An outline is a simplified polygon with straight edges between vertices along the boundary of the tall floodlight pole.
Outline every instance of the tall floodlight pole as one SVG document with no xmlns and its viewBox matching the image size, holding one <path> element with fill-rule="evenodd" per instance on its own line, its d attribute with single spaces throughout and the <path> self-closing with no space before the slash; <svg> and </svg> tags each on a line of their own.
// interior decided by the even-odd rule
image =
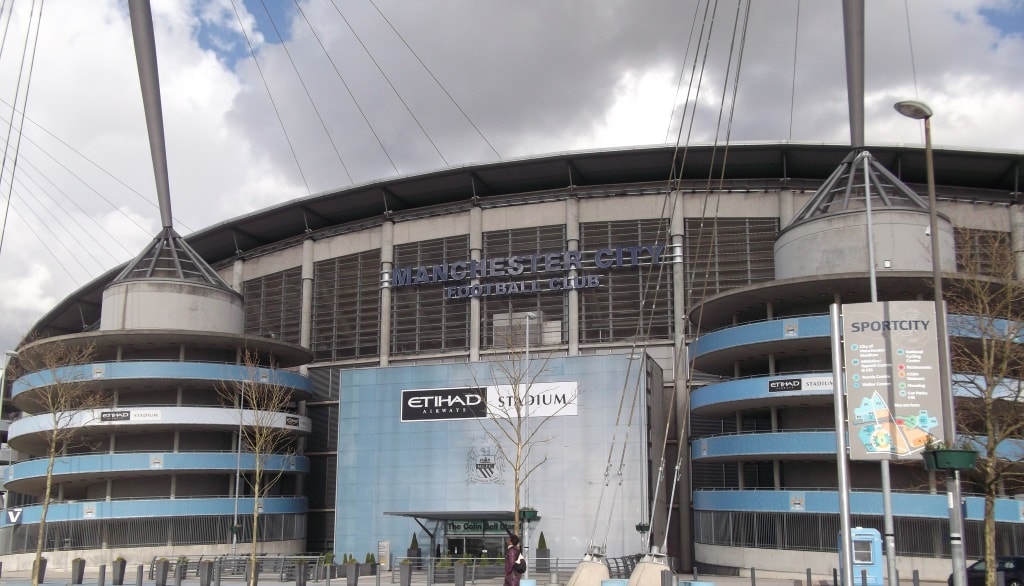
<svg viewBox="0 0 1024 586">
<path fill-rule="evenodd" d="M 936 193 L 930 119 L 933 113 L 929 106 L 918 100 L 899 101 L 894 106 L 899 113 L 913 119 L 924 121 L 927 186 L 930 212 L 930 241 L 932 252 L 933 293 L 936 314 L 939 357 L 940 388 L 944 441 L 948 443 L 954 442 L 956 435 L 954 402 L 952 393 L 949 345 L 946 314 L 942 286 Z M 946 481 L 947 485 L 950 529 L 950 547 L 952 566 L 953 586 L 966 586 L 966 566 L 962 540 L 964 521 L 961 507 L 960 472 L 956 469 L 953 474 L 947 473 Z"/>
<path fill-rule="evenodd" d="M 885 554 L 888 580 L 890 584 L 896 584 L 897 580 L 894 527 L 894 521 L 892 507 L 891 472 L 889 459 L 882 459 L 880 463 L 880 473 L 883 497 L 883 521 Z M 871 303 L 878 303 L 876 264 L 873 231 L 871 183 L 869 164 L 870 157 L 867 151 L 862 151 L 857 160 L 863 163 L 864 186 L 868 248 L 868 260 Z"/>
</svg>

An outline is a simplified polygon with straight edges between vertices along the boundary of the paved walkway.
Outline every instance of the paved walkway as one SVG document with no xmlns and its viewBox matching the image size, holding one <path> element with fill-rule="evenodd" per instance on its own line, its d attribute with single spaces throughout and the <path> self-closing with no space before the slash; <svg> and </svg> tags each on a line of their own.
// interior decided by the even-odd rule
<svg viewBox="0 0 1024 586">
<path fill-rule="evenodd" d="M 717 586 L 752 586 L 750 577 L 700 575 L 697 579 L 702 582 L 710 582 Z M 31 586 L 30 571 L 9 571 L 4 570 L 0 579 L 0 586 Z M 383 571 L 377 576 L 364 576 L 359 579 L 359 586 L 397 586 L 398 578 L 388 571 Z M 43 584 L 49 586 L 71 586 L 71 576 L 69 571 L 48 569 Z M 755 586 L 804 586 L 802 580 L 758 577 Z M 83 586 L 99 586 L 98 568 L 87 568 L 82 582 Z M 307 586 L 345 586 L 345 577 L 330 579 L 332 580 L 307 581 Z M 499 577 L 467 582 L 467 586 L 501 586 L 503 580 Z M 262 575 L 259 581 L 260 586 L 294 586 L 295 582 L 282 582 Z M 222 582 L 223 586 L 245 586 L 241 576 L 224 577 Z M 136 569 L 130 566 L 126 573 L 124 586 L 136 586 Z M 413 575 L 412 586 L 427 586 L 425 573 L 418 572 Z M 181 586 L 200 586 L 198 577 L 191 576 L 181 581 Z M 152 586 L 156 583 L 144 572 L 142 586 Z M 112 577 L 108 566 L 105 578 L 104 586 L 112 586 Z M 537 580 L 538 586 L 550 586 L 547 579 L 531 575 Z M 677 583 L 694 579 L 693 575 L 677 575 Z M 168 586 L 176 586 L 171 576 L 168 580 Z M 821 586 L 821 581 L 815 580 L 815 586 Z M 562 579 L 569 579 L 567 574 Z"/>
</svg>

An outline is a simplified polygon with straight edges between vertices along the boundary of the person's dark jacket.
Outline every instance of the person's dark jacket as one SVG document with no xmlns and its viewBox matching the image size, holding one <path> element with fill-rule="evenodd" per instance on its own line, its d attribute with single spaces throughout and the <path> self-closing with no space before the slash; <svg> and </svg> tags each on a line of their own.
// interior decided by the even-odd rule
<svg viewBox="0 0 1024 586">
<path fill-rule="evenodd" d="M 520 555 L 519 547 L 512 545 L 508 545 L 505 552 L 504 569 L 504 577 L 503 586 L 519 586 L 521 575 L 514 570 L 514 565 Z"/>
</svg>

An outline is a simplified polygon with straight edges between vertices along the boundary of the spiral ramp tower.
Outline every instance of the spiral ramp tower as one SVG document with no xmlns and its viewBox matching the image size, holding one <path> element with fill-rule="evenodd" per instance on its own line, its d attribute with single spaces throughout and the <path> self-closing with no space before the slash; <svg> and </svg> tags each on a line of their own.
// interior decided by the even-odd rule
<svg viewBox="0 0 1024 586">
<path fill-rule="evenodd" d="M 103 289 L 100 323 L 83 333 L 46 337 L 25 343 L 18 349 L 16 363 L 23 372 L 11 385 L 11 406 L 22 415 L 9 426 L 7 440 L 15 460 L 5 469 L 6 519 L 0 530 L 0 548 L 5 552 L 34 552 L 42 518 L 48 475 L 52 480 L 51 499 L 45 518 L 44 549 L 53 564 L 81 556 L 89 565 L 109 562 L 116 554 L 140 560 L 155 556 L 230 553 L 256 535 L 261 552 L 295 553 L 305 551 L 307 500 L 302 486 L 310 461 L 298 451 L 257 455 L 247 450 L 243 437 L 255 428 L 276 429 L 297 440 L 309 436 L 312 421 L 302 413 L 312 385 L 307 377 L 294 370 L 312 360 L 312 353 L 304 347 L 272 338 L 244 334 L 242 298 L 172 228 L 151 16 L 146 0 L 134 0 L 130 5 L 163 227 L 150 244 Z M 244 381 L 264 383 L 288 399 L 285 410 L 261 411 L 245 405 L 240 388 Z M 52 398 L 69 384 L 78 385 L 96 399 L 87 407 L 57 413 Z M 57 429 L 71 438 L 48 474 L 48 440 Z M 259 500 L 248 487 L 257 469 L 278 479 Z M 55 361 L 62 357 L 75 359 L 63 364 Z"/>
<path fill-rule="evenodd" d="M 811 533 L 802 529 L 807 523 L 836 524 L 836 434 L 834 420 L 829 306 L 834 303 L 858 303 L 872 300 L 866 237 L 869 205 L 871 210 L 878 299 L 888 301 L 929 299 L 932 291 L 928 203 L 882 167 L 867 151 L 853 151 L 797 213 L 774 241 L 776 280 L 719 293 L 691 308 L 689 316 L 701 328 L 690 349 L 694 368 L 715 381 L 692 390 L 691 414 L 705 424 L 693 428 L 692 471 L 697 478 L 693 498 L 696 521 L 711 528 L 747 515 L 769 518 L 776 528 L 762 538 L 776 545 L 779 558 L 791 555 L 783 544 L 803 543 Z M 919 467 L 903 466 L 893 472 L 894 501 L 940 520 L 946 513 L 945 495 L 922 493 L 919 488 L 936 482 Z M 878 462 L 851 462 L 850 475 L 858 492 L 852 515 L 876 515 L 882 508 Z M 740 568 L 758 565 L 749 547 L 704 546 L 697 540 L 698 557 L 711 566 Z M 940 258 L 943 272 L 955 272 L 954 229 L 948 217 L 939 213 Z M 835 564 L 835 553 L 803 556 L 802 565 L 827 574 Z M 708 470 L 717 470 L 721 485 L 709 481 Z M 835 532 L 825 536 L 834 546 Z"/>
<path fill-rule="evenodd" d="M 106 549 L 121 552 L 152 541 L 154 535 L 177 552 L 229 550 L 236 510 L 245 539 L 252 530 L 253 497 L 237 479 L 254 473 L 255 456 L 239 449 L 239 428 L 260 419 L 254 411 L 228 403 L 223 396 L 237 383 L 251 377 L 273 381 L 290 394 L 295 412 L 275 414 L 274 424 L 301 438 L 308 434 L 312 423 L 297 410 L 311 389 L 307 377 L 287 370 L 312 360 L 307 349 L 270 338 L 242 335 L 241 296 L 224 283 L 172 230 L 165 230 L 104 291 L 101 323 L 97 331 L 41 339 L 19 348 L 18 363 L 40 363 L 57 348 L 92 348 L 87 362 L 25 373 L 12 383 L 12 405 L 24 415 L 10 426 L 8 444 L 22 459 L 7 468 L 6 490 L 28 497 L 24 506 L 16 507 L 19 523 L 7 526 L 5 539 L 16 552 L 21 541 L 35 543 L 41 507 L 30 502 L 41 499 L 46 484 L 46 439 L 55 417 L 41 409 L 41 395 L 55 391 L 61 381 L 78 380 L 106 398 L 107 406 L 77 413 L 67 423 L 79 440 L 55 460 L 52 499 L 46 524 L 47 549 L 73 552 L 77 556 L 102 555 Z M 284 472 L 271 497 L 261 499 L 260 537 L 267 551 L 304 551 L 306 499 L 301 490 L 301 477 L 309 471 L 308 459 L 301 455 L 271 456 L 264 465 L 269 473 Z M 256 360 L 243 361 L 246 352 Z"/>
</svg>

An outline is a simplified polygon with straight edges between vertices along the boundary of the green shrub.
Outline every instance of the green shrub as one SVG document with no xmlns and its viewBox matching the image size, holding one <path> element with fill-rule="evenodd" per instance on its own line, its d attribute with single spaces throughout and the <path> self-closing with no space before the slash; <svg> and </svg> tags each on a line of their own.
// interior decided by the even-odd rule
<svg viewBox="0 0 1024 586">
<path fill-rule="evenodd" d="M 417 549 L 420 547 L 419 546 L 416 533 L 413 533 L 411 543 L 409 547 L 409 549 Z"/>
<path fill-rule="evenodd" d="M 542 531 L 539 536 L 537 548 L 540 549 L 547 549 L 547 546 L 545 538 L 543 531 Z"/>
</svg>

